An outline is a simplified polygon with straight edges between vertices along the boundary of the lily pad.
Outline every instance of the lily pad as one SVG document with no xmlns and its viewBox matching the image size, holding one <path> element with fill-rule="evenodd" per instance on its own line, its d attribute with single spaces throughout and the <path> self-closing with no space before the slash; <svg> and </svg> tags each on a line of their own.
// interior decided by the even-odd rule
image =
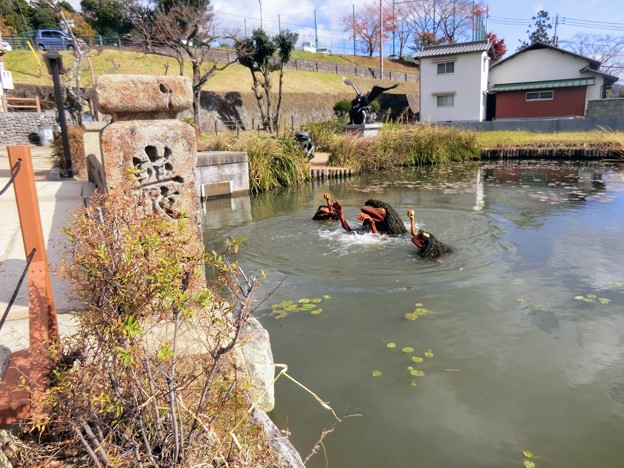
<svg viewBox="0 0 624 468">
<path fill-rule="evenodd" d="M 374 370 L 371 375 L 374 377 L 380 377 L 382 374 L 383 373 L 379 370 Z"/>
<path fill-rule="evenodd" d="M 412 347 L 403 347 L 402 350 L 403 353 L 412 353 L 414 350 L 414 348 Z"/>
<path fill-rule="evenodd" d="M 422 357 L 413 355 L 411 358 L 411 362 L 412 361 L 416 363 L 421 363 L 425 360 Z"/>
<path fill-rule="evenodd" d="M 598 300 L 601 304 L 605 304 L 605 305 L 610 303 L 611 302 L 610 299 L 606 298 L 598 298 Z"/>
<path fill-rule="evenodd" d="M 309 301 L 316 304 L 321 303 L 323 299 L 321 298 L 313 298 Z"/>
<path fill-rule="evenodd" d="M 321 297 L 325 300 L 327 300 L 331 299 L 332 296 L 330 295 L 323 295 L 323 297 Z"/>
<path fill-rule="evenodd" d="M 429 349 L 424 353 L 425 357 L 430 358 L 434 357 L 434 354 L 432 350 L 430 349 Z"/>
<path fill-rule="evenodd" d="M 393 349 L 397 347 L 396 343 L 392 342 L 390 342 L 385 346 L 389 349 Z"/>
<path fill-rule="evenodd" d="M 323 309 L 321 308 L 313 310 L 310 313 L 310 315 L 318 315 L 322 313 L 323 311 Z"/>
<path fill-rule="evenodd" d="M 302 298 L 301 300 L 300 298 L 298 302 L 302 304 L 309 303 L 310 301 L 310 299 L 308 298 Z"/>
<path fill-rule="evenodd" d="M 426 374 L 422 371 L 417 369 L 414 369 L 410 371 L 410 375 L 417 377 L 420 377 L 425 375 Z"/>
</svg>

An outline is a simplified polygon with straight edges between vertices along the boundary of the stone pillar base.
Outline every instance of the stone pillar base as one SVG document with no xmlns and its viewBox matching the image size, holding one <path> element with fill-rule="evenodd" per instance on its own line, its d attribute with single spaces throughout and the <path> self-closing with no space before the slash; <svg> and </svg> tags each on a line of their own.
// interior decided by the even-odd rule
<svg viewBox="0 0 624 468">
<path fill-rule="evenodd" d="M 377 135 L 379 129 L 383 127 L 383 124 L 379 123 L 375 123 L 371 124 L 357 124 L 343 125 L 342 127 L 346 134 L 347 133 L 358 135 L 364 137 L 372 137 Z"/>
</svg>

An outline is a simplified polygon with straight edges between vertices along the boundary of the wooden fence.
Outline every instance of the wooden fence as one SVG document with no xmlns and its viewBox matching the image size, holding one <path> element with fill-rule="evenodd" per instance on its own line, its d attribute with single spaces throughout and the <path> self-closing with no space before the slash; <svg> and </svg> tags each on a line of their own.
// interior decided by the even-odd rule
<svg viewBox="0 0 624 468">
<path fill-rule="evenodd" d="M 1 100 L 2 111 L 7 112 L 11 109 L 32 109 L 37 112 L 41 112 L 40 100 L 38 96 L 34 98 L 11 98 L 4 96 L 0 96 Z"/>
</svg>

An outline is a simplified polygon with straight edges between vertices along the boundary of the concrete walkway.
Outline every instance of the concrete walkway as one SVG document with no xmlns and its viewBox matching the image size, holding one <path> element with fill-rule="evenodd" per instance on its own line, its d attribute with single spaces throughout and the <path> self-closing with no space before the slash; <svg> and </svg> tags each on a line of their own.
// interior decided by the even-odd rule
<svg viewBox="0 0 624 468">
<path fill-rule="evenodd" d="M 59 328 L 62 333 L 67 331 L 73 318 L 69 312 L 75 308 L 69 298 L 67 282 L 57 274 L 64 249 L 68 243 L 62 229 L 71 223 L 73 213 L 82 206 L 84 197 L 88 197 L 92 191 L 91 183 L 79 180 L 60 180 L 51 158 L 51 147 L 31 147 L 31 151 L 42 224 L 47 248 L 47 254 L 51 269 L 54 299 L 59 317 Z M 20 277 L 26 266 L 26 258 L 15 198 L 14 188 L 10 187 L 0 198 L 0 319 L 4 314 L 18 283 Z M 14 352 L 28 347 L 28 308 L 27 281 L 25 278 L 4 325 L 0 331 L 0 345 L 4 345 Z M 12 176 L 6 146 L 1 146 L 0 151 L 0 189 L 4 188 Z"/>
</svg>

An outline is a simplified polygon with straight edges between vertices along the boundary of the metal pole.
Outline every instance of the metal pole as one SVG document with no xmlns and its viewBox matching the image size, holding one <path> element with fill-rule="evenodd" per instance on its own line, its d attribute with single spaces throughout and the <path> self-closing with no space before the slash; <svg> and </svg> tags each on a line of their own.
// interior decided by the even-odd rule
<svg viewBox="0 0 624 468">
<path fill-rule="evenodd" d="M 65 164 L 66 177 L 70 179 L 74 177 L 73 167 L 71 157 L 67 125 L 63 100 L 63 95 L 60 81 L 59 66 L 59 60 L 50 59 L 50 67 L 53 79 L 55 101 L 59 117 L 59 124 L 61 128 L 61 133 Z"/>
</svg>

